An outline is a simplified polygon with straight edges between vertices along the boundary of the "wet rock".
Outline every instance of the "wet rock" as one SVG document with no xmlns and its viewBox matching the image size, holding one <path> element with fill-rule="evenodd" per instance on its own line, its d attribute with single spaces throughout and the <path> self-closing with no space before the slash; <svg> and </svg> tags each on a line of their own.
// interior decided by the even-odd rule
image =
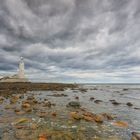
<svg viewBox="0 0 140 140">
<path fill-rule="evenodd" d="M 36 98 L 33 96 L 29 96 L 28 95 L 27 100 L 34 100 Z"/>
<path fill-rule="evenodd" d="M 95 115 L 94 119 L 95 121 L 95 122 L 99 123 L 103 123 L 103 119 L 102 115 Z"/>
<path fill-rule="evenodd" d="M 100 100 L 95 100 L 94 103 L 99 104 L 99 103 L 104 101 Z"/>
<path fill-rule="evenodd" d="M 112 104 L 115 105 L 119 105 L 122 104 L 117 102 L 117 101 L 112 101 Z"/>
<path fill-rule="evenodd" d="M 24 108 L 23 110 L 28 113 L 31 112 L 32 112 L 32 108 Z"/>
<path fill-rule="evenodd" d="M 51 114 L 54 118 L 55 116 L 56 118 L 57 114 L 56 112 L 52 112 Z"/>
<path fill-rule="evenodd" d="M 107 113 L 102 113 L 104 114 L 100 114 L 106 119 L 108 120 L 112 120 L 116 117 L 114 115 Z"/>
<path fill-rule="evenodd" d="M 130 102 L 129 101 L 126 105 L 130 107 L 134 105 Z"/>
<path fill-rule="evenodd" d="M 74 101 L 72 101 L 68 103 L 67 106 L 67 107 L 80 108 L 81 104 L 80 106 L 80 102 Z"/>
<path fill-rule="evenodd" d="M 124 88 L 123 91 L 125 91 L 130 90 L 128 88 Z"/>
<path fill-rule="evenodd" d="M 140 110 L 140 108 L 136 107 L 133 109 Z"/>
<path fill-rule="evenodd" d="M 79 100 L 79 97 L 77 96 L 74 98 L 77 100 Z"/>
<path fill-rule="evenodd" d="M 24 99 L 24 95 L 20 95 L 19 99 L 20 97 L 20 99 Z"/>
<path fill-rule="evenodd" d="M 88 112 L 86 113 L 84 113 L 83 116 L 84 120 L 89 121 L 100 123 L 103 123 L 103 117 L 104 116 L 95 114 Z"/>
<path fill-rule="evenodd" d="M 30 108 L 32 106 L 28 103 L 23 103 L 22 106 L 22 108 Z"/>
<path fill-rule="evenodd" d="M 43 107 L 51 107 L 52 105 L 53 104 L 49 101 L 45 101 L 43 104 Z"/>
<path fill-rule="evenodd" d="M 94 97 L 90 97 L 90 101 L 93 101 L 95 98 Z"/>
<path fill-rule="evenodd" d="M 4 99 L 3 97 L 0 97 L 0 103 L 3 103 Z"/>
<path fill-rule="evenodd" d="M 70 115 L 73 119 L 79 120 L 83 118 L 80 114 L 81 113 L 75 112 L 71 112 Z"/>
<path fill-rule="evenodd" d="M 113 100 L 108 100 L 111 102 L 115 102 L 117 100 L 111 99 Z"/>
<path fill-rule="evenodd" d="M 132 135 L 131 140 L 140 140 L 140 132 L 132 132 Z"/>
<path fill-rule="evenodd" d="M 83 92 L 87 92 L 87 89 L 81 88 L 79 88 L 80 92 L 85 93 Z"/>
<path fill-rule="evenodd" d="M 128 123 L 123 121 L 117 121 L 112 123 L 114 126 L 126 128 L 128 127 Z"/>
<path fill-rule="evenodd" d="M 21 110 L 17 108 L 16 107 L 15 112 L 19 112 Z"/>
<path fill-rule="evenodd" d="M 15 125 L 28 122 L 31 121 L 27 118 L 21 118 L 17 120 L 13 123 Z"/>
<path fill-rule="evenodd" d="M 84 120 L 98 123 L 103 123 L 104 117 L 100 114 L 95 114 L 90 112 L 87 112 L 83 113 L 83 118 Z"/>
<path fill-rule="evenodd" d="M 62 94 L 55 93 L 57 94 L 50 95 L 48 96 L 60 97 L 67 97 L 68 95 L 62 93 Z"/>
<path fill-rule="evenodd" d="M 39 136 L 39 140 L 47 140 L 47 135 L 45 134 L 40 134 Z"/>
</svg>

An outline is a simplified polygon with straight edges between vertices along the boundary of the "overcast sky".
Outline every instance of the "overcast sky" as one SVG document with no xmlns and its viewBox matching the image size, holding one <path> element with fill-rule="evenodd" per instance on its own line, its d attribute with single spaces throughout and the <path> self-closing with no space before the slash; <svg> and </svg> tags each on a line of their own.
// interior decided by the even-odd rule
<svg viewBox="0 0 140 140">
<path fill-rule="evenodd" d="M 19 59 L 20 56 L 24 57 L 27 78 L 28 77 L 33 80 L 42 80 L 48 82 L 94 82 L 140 82 L 140 0 L 0 0 L 0 75 L 7 75 L 16 73 Z"/>
</svg>

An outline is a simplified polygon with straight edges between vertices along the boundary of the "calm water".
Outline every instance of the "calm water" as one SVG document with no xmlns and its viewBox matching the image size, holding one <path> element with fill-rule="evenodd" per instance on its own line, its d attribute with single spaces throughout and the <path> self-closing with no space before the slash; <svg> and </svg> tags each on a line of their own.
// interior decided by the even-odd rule
<svg viewBox="0 0 140 140">
<path fill-rule="evenodd" d="M 50 101 L 57 104 L 56 105 L 56 106 L 52 108 L 47 110 L 48 112 L 53 110 L 53 111 L 57 112 L 58 116 L 58 118 L 54 120 L 52 119 L 42 119 L 40 120 L 34 113 L 28 114 L 26 114 L 26 118 L 27 117 L 33 118 L 31 119 L 35 121 L 40 121 L 40 123 L 46 123 L 47 127 L 50 127 L 54 129 L 61 129 L 67 131 L 71 130 L 69 129 L 74 129 L 73 132 L 75 131 L 75 136 L 77 132 L 76 129 L 80 128 L 84 128 L 85 129 L 87 134 L 87 138 L 93 135 L 95 138 L 95 134 L 101 138 L 101 140 L 106 140 L 105 138 L 109 137 L 110 136 L 115 136 L 122 140 L 129 140 L 131 136 L 131 132 L 134 131 L 140 131 L 140 110 L 134 108 L 140 108 L 140 85 L 93 85 L 89 84 L 85 85 L 80 85 L 81 88 L 83 88 L 87 89 L 87 92 L 83 92 L 83 93 L 77 89 L 73 90 L 69 89 L 64 91 L 57 92 L 53 91 L 45 91 L 35 92 L 33 91 L 23 95 L 25 99 L 30 94 L 34 95 L 39 101 L 43 101 L 45 97 L 46 98 Z M 71 101 L 78 101 L 74 98 L 77 96 L 79 97 L 79 101 L 82 107 L 94 113 L 102 113 L 104 112 L 114 114 L 117 116 L 116 120 L 119 120 L 128 122 L 129 126 L 128 128 L 118 128 L 112 125 L 112 122 L 105 122 L 104 124 L 100 125 L 89 122 L 87 122 L 83 121 L 74 123 L 70 126 L 68 124 L 68 119 L 67 115 L 71 110 L 66 107 L 67 103 Z M 4 110 L 4 108 L 5 104 L 9 102 L 8 98 L 4 103 L 0 105 L 0 109 L 2 110 L 0 113 L 0 118 L 4 117 L 5 116 L 11 118 L 16 118 L 16 117 L 15 113 L 11 110 Z M 4 123 L 0 122 L 0 131 L 2 135 L 2 130 L 3 130 L 8 127 L 9 123 L 10 125 L 13 120 L 11 119 L 11 122 Z M 50 96 L 57 93 L 63 93 L 69 96 L 64 97 L 58 97 Z M 94 101 L 90 101 L 90 97 L 94 97 L 96 101 L 97 100 L 101 100 L 104 101 L 98 104 L 94 103 Z M 108 100 L 115 100 L 121 104 L 117 106 L 112 105 L 112 103 Z M 130 102 L 134 105 L 132 107 L 128 107 L 125 103 Z M 40 107 L 40 111 L 44 109 Z M 17 106 L 21 103 L 19 103 L 15 105 Z"/>
</svg>

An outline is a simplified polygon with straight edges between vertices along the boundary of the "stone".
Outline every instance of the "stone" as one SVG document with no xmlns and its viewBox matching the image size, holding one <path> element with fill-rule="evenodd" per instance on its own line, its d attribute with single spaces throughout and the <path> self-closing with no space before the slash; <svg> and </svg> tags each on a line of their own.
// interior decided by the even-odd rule
<svg viewBox="0 0 140 140">
<path fill-rule="evenodd" d="M 23 103 L 22 106 L 22 108 L 30 108 L 32 106 L 28 103 Z"/>
<path fill-rule="evenodd" d="M 68 103 L 67 106 L 68 107 L 79 108 L 81 106 L 80 103 L 81 102 L 72 101 Z"/>
<path fill-rule="evenodd" d="M 43 105 L 43 107 L 51 107 L 52 105 L 50 101 L 45 101 Z"/>
<path fill-rule="evenodd" d="M 130 107 L 134 105 L 130 102 L 129 101 L 126 105 Z"/>
<path fill-rule="evenodd" d="M 47 135 L 45 134 L 40 134 L 39 136 L 39 140 L 47 140 Z"/>
<path fill-rule="evenodd" d="M 90 97 L 90 101 L 93 101 L 95 98 L 94 97 Z"/>
<path fill-rule="evenodd" d="M 56 118 L 57 114 L 56 112 L 52 112 L 51 114 L 54 118 L 55 116 Z"/>
<path fill-rule="evenodd" d="M 103 101 L 101 100 L 96 100 L 94 101 L 97 105 L 98 104 Z"/>
<path fill-rule="evenodd" d="M 132 135 L 131 140 L 140 140 L 140 132 L 132 132 Z"/>
<path fill-rule="evenodd" d="M 95 115 L 94 119 L 95 121 L 95 122 L 99 123 L 103 123 L 103 119 L 102 115 Z"/>
<path fill-rule="evenodd" d="M 110 120 L 112 120 L 116 117 L 114 115 L 107 113 L 103 113 L 102 115 L 105 119 Z"/>
<path fill-rule="evenodd" d="M 74 98 L 77 100 L 80 98 L 77 96 Z"/>
<path fill-rule="evenodd" d="M 116 101 L 113 101 L 112 104 L 115 105 L 119 105 L 121 104 Z"/>
<path fill-rule="evenodd" d="M 27 118 L 21 118 L 17 120 L 14 122 L 15 125 L 23 123 L 29 122 L 29 119 Z"/>
<path fill-rule="evenodd" d="M 73 119 L 79 120 L 83 118 L 82 117 L 78 112 L 71 112 L 70 115 Z"/>
<path fill-rule="evenodd" d="M 128 127 L 128 123 L 123 121 L 117 121 L 112 123 L 114 126 L 126 128 Z"/>
</svg>

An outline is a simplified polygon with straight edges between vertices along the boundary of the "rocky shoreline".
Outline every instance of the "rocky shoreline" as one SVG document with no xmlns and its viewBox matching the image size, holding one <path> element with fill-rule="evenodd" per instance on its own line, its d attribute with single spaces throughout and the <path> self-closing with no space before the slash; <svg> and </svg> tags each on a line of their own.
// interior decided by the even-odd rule
<svg viewBox="0 0 140 140">
<path fill-rule="evenodd" d="M 95 91 L 99 89 L 90 89 L 82 88 L 77 85 L 73 84 L 67 84 L 47 83 L 49 84 L 43 83 L 2 83 L 0 86 L 0 110 L 1 108 L 0 117 L 0 140 L 62 140 L 119 140 L 123 140 L 119 135 L 115 135 L 116 128 L 118 132 L 119 128 L 121 131 L 129 129 L 129 124 L 127 121 L 119 119 L 117 114 L 109 113 L 110 112 L 95 113 L 86 108 L 82 105 L 81 96 L 85 96 L 87 93 L 87 91 Z M 95 105 L 99 105 L 103 103 L 103 101 L 91 96 L 89 98 L 89 103 L 94 103 Z M 140 134 L 137 132 L 132 132 L 130 139 L 133 140 L 140 140 Z M 122 104 L 113 99 L 108 101 L 108 102 L 114 106 L 118 106 Z M 134 105 L 130 102 L 126 102 L 126 106 L 131 107 Z M 70 100 L 70 93 L 75 95 Z M 63 104 L 64 99 L 66 101 Z"/>
</svg>

